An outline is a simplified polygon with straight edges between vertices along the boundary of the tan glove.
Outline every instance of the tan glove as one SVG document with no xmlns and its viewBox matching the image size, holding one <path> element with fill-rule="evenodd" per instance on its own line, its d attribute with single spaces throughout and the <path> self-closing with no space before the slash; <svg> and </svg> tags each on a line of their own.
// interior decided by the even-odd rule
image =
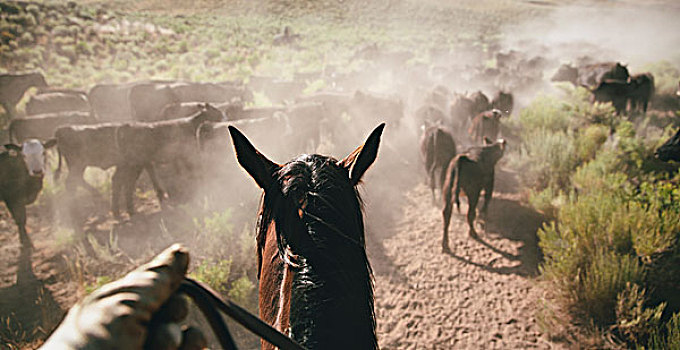
<svg viewBox="0 0 680 350">
<path fill-rule="evenodd" d="M 63 321 L 40 349 L 201 349 L 207 346 L 205 338 L 197 329 L 191 328 L 183 332 L 177 322 L 185 318 L 188 312 L 186 299 L 175 293 L 185 276 L 189 262 L 189 253 L 180 245 L 173 245 L 161 253 L 149 263 L 136 269 L 120 279 L 103 286 L 73 306 Z"/>
</svg>

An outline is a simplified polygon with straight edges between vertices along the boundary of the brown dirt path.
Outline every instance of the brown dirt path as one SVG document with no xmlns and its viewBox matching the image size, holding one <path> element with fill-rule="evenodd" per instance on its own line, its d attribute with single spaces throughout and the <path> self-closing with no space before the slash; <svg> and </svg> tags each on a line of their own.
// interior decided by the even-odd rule
<svg viewBox="0 0 680 350">
<path fill-rule="evenodd" d="M 500 171 L 497 177 L 497 191 L 490 206 L 485 229 L 478 230 L 479 238 L 469 237 L 464 217 L 467 208 L 463 200 L 461 212 L 452 218 L 450 237 L 451 254 L 441 253 L 442 221 L 441 210 L 433 204 L 429 190 L 422 183 L 406 194 L 400 217 L 393 223 L 392 234 L 380 243 L 369 242 L 369 253 L 375 270 L 376 290 L 376 309 L 379 341 L 383 349 L 526 349 L 530 348 L 549 349 L 565 347 L 550 342 L 537 323 L 536 313 L 544 293 L 534 282 L 540 257 L 535 233 L 542 223 L 542 215 L 519 203 L 517 194 L 511 190 L 516 187 L 513 174 Z"/>
</svg>

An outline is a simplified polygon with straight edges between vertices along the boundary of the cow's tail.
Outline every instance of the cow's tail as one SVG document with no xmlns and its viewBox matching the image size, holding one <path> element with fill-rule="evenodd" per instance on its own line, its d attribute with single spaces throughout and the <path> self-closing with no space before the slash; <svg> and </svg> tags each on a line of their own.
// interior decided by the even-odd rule
<svg viewBox="0 0 680 350">
<path fill-rule="evenodd" d="M 456 169 L 456 157 L 454 157 L 445 167 L 446 174 L 444 182 L 441 190 L 442 198 L 444 206 L 451 205 L 452 195 L 452 191 L 453 187 L 456 177 L 457 170 Z"/>
<path fill-rule="evenodd" d="M 10 143 L 14 143 L 17 141 L 15 140 L 14 139 L 15 129 L 16 127 L 14 122 L 11 122 L 8 129 L 8 142 Z"/>
<path fill-rule="evenodd" d="M 451 172 L 452 182 L 453 183 L 454 201 L 456 205 L 457 210 L 460 211 L 460 202 L 459 198 L 461 189 L 461 170 L 463 162 L 468 158 L 465 157 L 456 157 L 454 166 L 455 170 Z"/>
<path fill-rule="evenodd" d="M 61 170 L 62 164 L 62 154 L 59 146 L 57 143 L 57 150 L 58 162 L 58 166 L 53 175 L 53 179 L 55 182 L 58 181 L 61 175 L 62 168 Z"/>
</svg>

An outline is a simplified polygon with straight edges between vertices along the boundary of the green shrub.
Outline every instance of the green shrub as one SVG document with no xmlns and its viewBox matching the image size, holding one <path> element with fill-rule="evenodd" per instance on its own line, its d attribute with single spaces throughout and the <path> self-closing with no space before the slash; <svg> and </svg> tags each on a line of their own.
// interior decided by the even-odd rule
<svg viewBox="0 0 680 350">
<path fill-rule="evenodd" d="M 538 131 L 546 130 L 550 132 L 566 131 L 572 123 L 571 115 L 567 106 L 566 102 L 550 96 L 540 96 L 534 99 L 528 107 L 521 110 L 519 116 L 519 126 L 525 135 L 530 135 Z M 526 141 L 529 137 L 522 137 Z"/>
<path fill-rule="evenodd" d="M 19 44 L 25 46 L 33 44 L 35 41 L 34 36 L 29 32 L 25 32 L 20 36 L 18 40 Z"/>
<path fill-rule="evenodd" d="M 660 327 L 657 330 L 650 338 L 650 340 L 647 345 L 646 349 L 652 349 L 665 350 L 680 349 L 680 313 L 675 313 L 667 323 L 665 329 Z M 645 346 L 640 348 L 645 349 Z"/>
<path fill-rule="evenodd" d="M 609 130 L 605 126 L 599 125 L 590 125 L 584 130 L 577 134 L 575 141 L 577 148 L 577 156 L 580 163 L 584 163 L 594 159 L 597 153 L 600 149 L 607 139 Z"/>
<path fill-rule="evenodd" d="M 545 256 L 545 262 L 542 267 L 543 275 L 557 287 L 561 294 L 578 313 L 602 327 L 613 326 L 629 344 L 645 344 L 659 324 L 664 322 L 662 316 L 665 309 L 676 311 L 680 306 L 674 296 L 679 293 L 680 255 L 680 191 L 672 182 L 655 180 L 642 182 L 636 186 L 631 186 L 625 173 L 607 173 L 615 162 L 614 152 L 606 151 L 597 155 L 596 159 L 577 171 L 574 180 L 583 190 L 564 201 L 558 208 L 559 221 L 545 225 L 538 233 L 540 246 Z"/>
<path fill-rule="evenodd" d="M 663 303 L 654 308 L 646 308 L 645 305 L 647 299 L 645 290 L 640 288 L 637 284 L 627 283 L 625 289 L 617 296 L 616 313 L 616 329 L 629 343 L 634 344 L 644 343 L 651 335 L 655 333 L 661 323 L 662 315 L 666 305 Z"/>
<path fill-rule="evenodd" d="M 592 263 L 586 267 L 584 275 L 576 277 L 580 280 L 575 296 L 576 305 L 598 324 L 603 325 L 609 325 L 616 321 L 615 307 L 618 295 L 622 293 L 627 285 L 631 283 L 637 284 L 642 282 L 644 278 L 644 268 L 634 256 L 608 251 L 606 248 L 594 255 Z"/>
<path fill-rule="evenodd" d="M 674 95 L 678 87 L 678 82 L 680 79 L 680 68 L 665 60 L 656 62 L 647 64 L 642 67 L 642 71 L 646 71 L 652 73 L 654 77 L 655 91 L 660 94 L 667 94 Z"/>
<path fill-rule="evenodd" d="M 612 319 L 605 314 L 606 310 L 612 312 L 616 296 L 621 290 L 623 282 L 637 281 L 623 277 L 638 274 L 637 266 L 626 258 L 632 251 L 633 241 L 630 229 L 631 219 L 620 191 L 600 191 L 583 195 L 560 208 L 558 214 L 559 222 L 547 225 L 538 232 L 541 247 L 546 259 L 543 270 L 545 276 L 556 283 L 563 294 L 576 304 L 585 307 L 582 311 L 601 310 L 592 313 L 593 318 L 603 321 Z M 618 260 L 616 264 L 608 264 L 605 259 Z M 599 306 L 588 306 L 588 302 L 598 302 Z"/>
<path fill-rule="evenodd" d="M 254 294 L 255 286 L 248 276 L 244 274 L 233 282 L 232 282 L 230 290 L 228 294 L 229 299 L 233 301 L 243 307 L 251 309 L 254 307 L 253 298 Z"/>
<path fill-rule="evenodd" d="M 190 275 L 192 277 L 199 281 L 206 283 L 214 290 L 222 294 L 226 294 L 228 291 L 228 281 L 230 276 L 232 260 L 219 260 L 215 261 L 207 260 L 203 260 Z"/>
<path fill-rule="evenodd" d="M 548 129 L 536 129 L 524 138 L 523 152 L 511 161 L 512 166 L 518 169 L 523 169 L 521 180 L 524 185 L 537 190 L 541 190 L 551 187 L 555 192 L 567 190 L 570 185 L 570 175 L 578 165 L 578 152 L 573 133 L 564 131 L 552 131 Z"/>
<path fill-rule="evenodd" d="M 52 29 L 52 34 L 53 36 L 58 38 L 61 37 L 65 37 L 70 35 L 70 31 L 68 27 L 64 25 L 58 25 Z"/>
<path fill-rule="evenodd" d="M 88 43 L 84 41 L 80 41 L 76 44 L 75 49 L 78 54 L 83 55 L 89 56 L 93 54 L 93 50 L 92 49 Z"/>
</svg>

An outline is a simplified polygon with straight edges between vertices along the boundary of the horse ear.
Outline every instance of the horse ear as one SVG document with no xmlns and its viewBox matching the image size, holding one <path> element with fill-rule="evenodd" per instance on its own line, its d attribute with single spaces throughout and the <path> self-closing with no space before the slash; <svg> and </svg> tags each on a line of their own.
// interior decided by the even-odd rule
<svg viewBox="0 0 680 350">
<path fill-rule="evenodd" d="M 232 126 L 228 127 L 231 136 L 238 162 L 243 167 L 262 189 L 268 191 L 274 180 L 274 174 L 281 166 L 271 161 L 261 154 L 239 130 Z"/>
<path fill-rule="evenodd" d="M 484 137 L 484 144 L 485 146 L 490 145 L 494 142 L 493 141 L 487 137 Z"/>
<path fill-rule="evenodd" d="M 376 158 L 382 132 L 385 126 L 384 122 L 373 130 L 363 145 L 359 147 L 338 163 L 338 165 L 347 169 L 350 174 L 350 181 L 353 186 L 355 186 L 360 182 L 361 178 L 365 172 L 372 164 Z"/>
</svg>

